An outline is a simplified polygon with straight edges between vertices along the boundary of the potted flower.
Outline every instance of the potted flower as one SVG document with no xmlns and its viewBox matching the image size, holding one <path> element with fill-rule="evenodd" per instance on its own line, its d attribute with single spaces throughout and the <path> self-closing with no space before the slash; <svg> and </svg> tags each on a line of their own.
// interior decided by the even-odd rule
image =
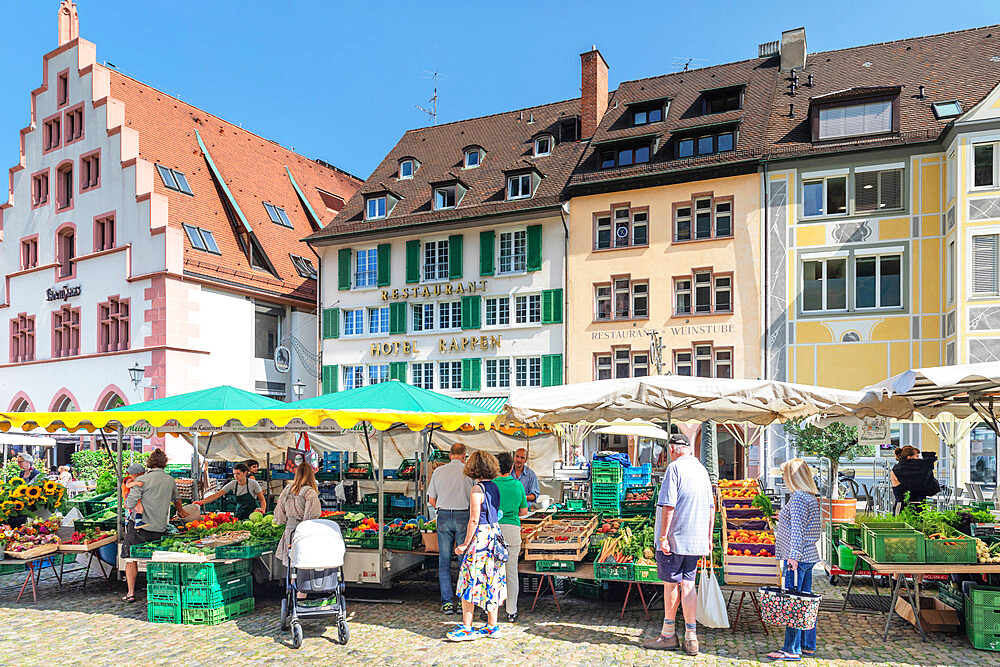
<svg viewBox="0 0 1000 667">
<path fill-rule="evenodd" d="M 798 452 L 803 455 L 824 458 L 828 460 L 830 467 L 830 479 L 828 483 L 830 498 L 820 498 L 822 514 L 825 520 L 832 515 L 833 521 L 840 522 L 853 522 L 856 514 L 856 499 L 838 499 L 838 470 L 841 459 L 852 461 L 858 457 L 857 445 L 858 437 L 856 426 L 848 426 L 839 422 L 834 422 L 822 429 L 810 424 L 805 424 L 801 418 L 787 421 L 783 426 L 786 433 L 790 435 Z"/>
<path fill-rule="evenodd" d="M 434 553 L 439 552 L 438 539 L 436 531 L 436 521 L 426 521 L 423 517 L 419 517 L 417 521 L 417 525 L 421 535 L 425 552 Z"/>
</svg>

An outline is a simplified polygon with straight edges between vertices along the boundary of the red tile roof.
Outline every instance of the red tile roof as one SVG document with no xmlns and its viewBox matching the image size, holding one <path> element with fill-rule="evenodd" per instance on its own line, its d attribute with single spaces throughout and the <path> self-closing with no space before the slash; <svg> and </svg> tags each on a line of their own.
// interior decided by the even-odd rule
<svg viewBox="0 0 1000 667">
<path fill-rule="evenodd" d="M 584 149 L 584 145 L 577 141 L 560 141 L 560 120 L 577 119 L 580 109 L 580 99 L 575 99 L 408 131 L 334 220 L 321 231 L 311 236 L 311 241 L 366 232 L 557 206 L 565 199 L 564 189 L 566 181 Z M 519 168 L 536 170 L 543 176 L 532 199 L 506 201 L 506 172 Z M 469 189 L 455 209 L 433 210 L 431 205 L 432 183 L 460 179 Z M 364 220 L 364 195 L 387 191 L 402 197 L 388 217 L 375 220 Z M 556 138 L 550 155 L 533 157 L 533 137 L 547 132 Z M 479 167 L 463 169 L 464 149 L 473 145 L 479 146 L 486 152 Z M 403 158 L 415 158 L 420 164 L 413 178 L 398 179 L 398 165 Z"/>
<path fill-rule="evenodd" d="M 179 228 L 182 222 L 210 230 L 223 254 L 219 256 L 194 249 L 184 235 L 184 271 L 197 275 L 271 293 L 312 302 L 316 299 L 316 281 L 299 276 L 289 257 L 290 253 L 316 260 L 302 239 L 314 231 L 286 172 L 286 165 L 315 212 L 322 220 L 332 218 L 318 188 L 348 200 L 362 183 L 350 174 L 305 157 L 122 74 L 112 71 L 110 96 L 125 103 L 125 125 L 138 131 L 139 154 L 141 158 L 185 173 L 193 196 L 165 188 L 158 173 L 154 174 L 154 191 L 168 198 L 169 226 Z M 218 190 L 198 144 L 195 131 L 199 132 L 205 145 L 279 276 L 251 268 L 227 214 L 223 194 Z M 263 205 L 264 200 L 286 210 L 292 229 L 272 223 Z"/>
</svg>

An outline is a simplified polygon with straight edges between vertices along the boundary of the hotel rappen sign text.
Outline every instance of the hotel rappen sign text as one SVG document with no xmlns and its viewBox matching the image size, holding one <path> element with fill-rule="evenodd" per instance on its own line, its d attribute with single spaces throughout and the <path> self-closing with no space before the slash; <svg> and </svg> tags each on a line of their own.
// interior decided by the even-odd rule
<svg viewBox="0 0 1000 667">
<path fill-rule="evenodd" d="M 461 352 L 469 350 L 485 350 L 499 348 L 501 337 L 497 335 L 484 336 L 457 337 L 449 339 L 441 337 L 438 341 L 438 352 L 442 353 L 455 352 Z M 371 343 L 370 352 L 372 356 L 386 356 L 400 354 L 419 354 L 416 340 L 402 341 L 376 343 Z"/>
</svg>

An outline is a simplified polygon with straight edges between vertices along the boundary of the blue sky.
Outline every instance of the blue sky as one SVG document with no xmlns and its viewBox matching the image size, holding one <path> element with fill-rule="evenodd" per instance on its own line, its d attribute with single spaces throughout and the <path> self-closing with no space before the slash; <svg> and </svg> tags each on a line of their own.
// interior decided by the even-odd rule
<svg viewBox="0 0 1000 667">
<path fill-rule="evenodd" d="M 779 39 L 782 30 L 805 25 L 809 51 L 819 51 L 998 23 L 1000 16 L 996 0 L 884 2 L 844 0 L 835 3 L 785 2 L 588 2 L 425 2 L 211 1 L 137 2 L 133 0 L 77 0 L 82 37 L 97 44 L 98 62 L 112 62 L 120 71 L 301 153 L 324 160 L 365 178 L 407 129 L 428 124 L 430 119 L 414 105 L 426 106 L 434 84 L 425 72 L 437 70 L 447 76 L 439 81 L 439 123 L 579 96 L 579 54 L 596 43 L 611 66 L 611 83 L 675 71 L 677 62 L 691 58 L 695 67 L 756 57 L 758 43 Z M 17 162 L 18 130 L 29 123 L 30 91 L 40 84 L 42 55 L 56 46 L 56 0 L 0 0 L 0 168 Z"/>
</svg>

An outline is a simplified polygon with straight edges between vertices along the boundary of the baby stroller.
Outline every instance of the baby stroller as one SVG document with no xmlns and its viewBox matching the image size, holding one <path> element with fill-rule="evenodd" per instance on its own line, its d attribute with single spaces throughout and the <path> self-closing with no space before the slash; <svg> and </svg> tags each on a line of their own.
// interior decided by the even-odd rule
<svg viewBox="0 0 1000 667">
<path fill-rule="evenodd" d="M 331 616 L 336 618 L 339 643 L 345 646 L 349 639 L 349 631 L 346 622 L 346 602 L 344 596 L 345 585 L 341 573 L 346 549 L 340 527 L 332 521 L 317 519 L 302 522 L 296 528 L 292 538 L 289 553 L 290 562 L 286 576 L 286 594 L 281 605 L 281 630 L 291 629 L 293 648 L 299 648 L 303 640 L 303 631 L 298 617 Z M 307 599 L 298 599 L 297 592 L 304 592 L 311 596 Z"/>
</svg>

